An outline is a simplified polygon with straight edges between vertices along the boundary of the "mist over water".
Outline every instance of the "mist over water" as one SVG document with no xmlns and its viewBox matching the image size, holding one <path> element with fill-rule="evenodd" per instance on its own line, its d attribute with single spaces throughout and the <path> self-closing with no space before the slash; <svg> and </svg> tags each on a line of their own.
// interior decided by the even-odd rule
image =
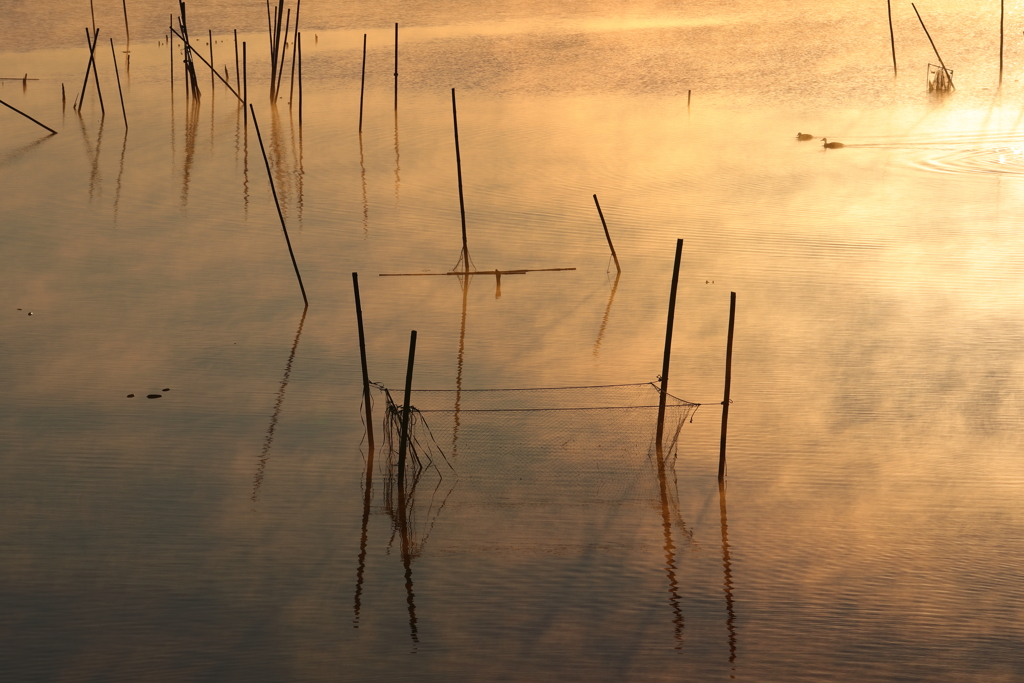
<svg viewBox="0 0 1024 683">
<path fill-rule="evenodd" d="M 59 131 L 53 136 L 5 107 L 0 113 L 0 305 L 3 394 L 0 424 L 0 673 L 8 680 L 326 681 L 715 680 L 783 681 L 1016 680 L 1023 676 L 1021 450 L 1024 241 L 1019 235 L 1023 154 L 1021 8 L 1008 2 L 1003 81 L 999 88 L 999 7 L 978 3 L 917 3 L 957 87 L 950 95 L 927 93 L 927 65 L 936 59 L 911 7 L 892 6 L 898 75 L 894 78 L 886 8 L 853 3 L 585 3 L 302 3 L 302 125 L 288 69 L 277 104 L 270 104 L 266 5 L 222 1 L 187 5 L 194 43 L 235 84 L 234 28 L 247 46 L 249 92 L 310 306 L 304 311 L 254 128 L 229 91 L 198 63 L 199 105 L 185 99 L 181 45 L 163 42 L 175 3 L 129 2 L 130 53 L 120 3 L 95 2 L 102 109 L 91 79 L 80 114 L 72 109 L 87 65 L 88 2 L 12 4 L 0 64 L 0 82 L 0 99 Z M 375 454 L 367 443 L 351 272 L 359 272 L 370 378 L 401 397 L 411 329 L 418 332 L 414 387 L 452 393 L 414 394 L 436 449 L 403 508 L 381 443 L 385 401 L 374 391 Z M 647 388 L 660 374 L 675 239 L 684 238 L 669 393 L 701 406 L 678 422 L 678 440 L 664 453 L 654 448 Z M 726 487 L 716 481 L 729 293 L 737 292 Z M 468 245 L 475 268 L 504 275 L 448 276 L 462 250 L 450 88 L 456 88 Z M 636 384 L 625 405 L 608 389 L 540 402 L 473 390 Z M 617 275 L 591 195 L 597 194 L 623 271 Z M 363 131 L 358 130 L 362 34 L 368 42 Z M 394 22 L 400 23 L 398 111 L 394 110 Z M 129 128 L 121 117 L 109 38 L 113 37 Z"/>
</svg>

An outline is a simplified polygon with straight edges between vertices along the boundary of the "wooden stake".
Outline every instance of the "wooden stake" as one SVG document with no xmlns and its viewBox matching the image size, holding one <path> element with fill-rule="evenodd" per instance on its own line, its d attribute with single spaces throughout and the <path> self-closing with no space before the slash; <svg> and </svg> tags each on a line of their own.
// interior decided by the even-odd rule
<svg viewBox="0 0 1024 683">
<path fill-rule="evenodd" d="M 308 301 L 304 287 L 294 254 L 283 215 L 279 202 L 273 180 L 272 172 L 262 139 L 253 107 L 249 104 L 250 110 L 261 149 L 264 158 L 270 184 L 275 202 L 293 266 L 305 304 L 308 308 Z"/>
<path fill-rule="evenodd" d="M 394 108 L 397 112 L 398 94 L 398 53 L 399 49 L 398 32 L 399 27 L 398 23 L 395 23 L 395 56 L 394 79 Z"/>
<path fill-rule="evenodd" d="M 371 409 L 371 401 L 367 362 L 363 320 L 357 272 L 353 272 L 352 276 L 356 310 L 361 363 L 363 382 L 363 397 L 365 408 L 367 431 L 368 447 L 371 454 L 374 449 L 373 423 Z"/>
<path fill-rule="evenodd" d="M 594 194 L 593 198 L 598 211 L 611 252 L 614 261 L 618 272 L 621 272 L 621 270 L 614 247 L 612 243 L 605 219 L 596 194 Z"/>
<path fill-rule="evenodd" d="M 94 63 L 95 57 L 95 49 L 98 42 L 98 29 L 95 30 L 95 39 L 90 38 L 89 32 L 86 28 L 87 42 L 90 48 L 90 58 L 88 63 L 81 94 L 78 98 L 79 106 L 79 112 L 84 100 L 84 96 L 88 81 L 90 70 L 95 71 L 95 67 Z M 100 98 L 101 106 L 102 111 L 102 98 Z M 98 86 L 98 78 L 97 80 L 97 88 Z"/>
<path fill-rule="evenodd" d="M 66 109 L 66 96 L 65 87 L 63 83 L 62 84 L 62 111 Z"/>
<path fill-rule="evenodd" d="M 208 37 L 210 52 L 210 59 L 209 63 L 211 70 L 211 97 L 214 91 L 215 85 L 214 75 L 220 76 L 219 75 L 213 65 L 215 64 L 213 46 L 212 29 L 208 29 Z"/>
<path fill-rule="evenodd" d="M 457 117 L 456 99 L 455 88 L 452 88 L 452 99 L 453 115 L 454 133 L 457 167 L 458 184 L 462 234 L 462 252 L 460 260 L 463 264 L 463 270 L 469 273 L 471 266 L 468 247 L 462 176 Z"/>
<path fill-rule="evenodd" d="M 399 451 L 398 474 L 398 485 L 400 491 L 404 491 L 404 477 L 408 436 L 408 429 L 411 389 L 414 365 L 417 332 L 413 330 L 410 337 L 410 344 L 403 407 Z"/>
<path fill-rule="evenodd" d="M 274 86 L 274 101 L 276 102 L 279 97 L 280 84 L 286 60 L 287 39 L 290 23 L 291 8 L 287 9 L 287 17 L 284 29 L 284 43 L 280 47 L 279 69 L 276 77 L 276 82 Z"/>
<path fill-rule="evenodd" d="M 101 92 L 96 61 L 93 59 L 91 60 L 93 77 L 101 107 L 101 115 L 105 117 L 105 109 Z M 99 29 L 97 29 L 93 40 L 92 49 L 95 50 L 98 46 L 98 35 Z M 87 40 L 88 38 L 88 31 L 87 33 Z"/>
<path fill-rule="evenodd" d="M 57 134 L 57 131 L 54 130 L 25 113 L 17 109 L 4 101 L 0 100 L 0 103 L 27 118 L 35 123 L 51 132 L 53 134 Z"/>
<path fill-rule="evenodd" d="M 915 4 L 911 3 L 920 22 L 939 61 L 942 68 L 950 78 L 950 82 L 952 85 L 952 79 L 948 70 L 945 66 L 943 61 L 925 25 Z"/>
<path fill-rule="evenodd" d="M 128 21 L 126 4 L 126 0 L 122 0 L 123 9 L 125 22 L 126 34 L 126 51 L 130 51 L 130 37 Z"/>
<path fill-rule="evenodd" d="M 298 33 L 296 37 L 298 48 L 298 76 L 299 98 L 298 106 L 299 112 L 299 124 L 301 129 L 303 119 L 303 98 L 302 75 L 302 61 L 301 38 L 301 33 Z M 301 138 L 301 130 L 300 131 L 300 140 Z"/>
<path fill-rule="evenodd" d="M 119 93 L 119 96 L 126 128 L 127 132 L 128 125 L 125 108 L 123 97 L 123 94 L 119 78 L 119 74 L 114 46 L 112 38 L 110 40 L 112 56 L 114 63 Z"/>
<path fill-rule="evenodd" d="M 888 17 L 890 32 L 891 45 L 893 64 L 895 78 L 897 75 L 897 67 L 894 42 L 894 35 L 891 10 L 891 0 L 887 0 Z"/>
<path fill-rule="evenodd" d="M 246 42 L 243 41 L 242 48 L 243 46 L 243 57 L 242 61 L 243 77 L 242 85 L 243 91 L 243 99 L 244 121 L 247 128 L 248 111 L 247 92 L 247 65 L 246 46 Z"/>
<path fill-rule="evenodd" d="M 301 0 L 298 0 L 296 10 L 296 23 L 293 29 L 293 45 L 292 64 L 290 82 L 290 87 L 289 106 L 291 106 L 294 95 L 295 85 L 296 60 L 297 56 L 298 42 L 299 15 L 301 4 Z"/>
<path fill-rule="evenodd" d="M 1000 5 L 1000 46 L 999 69 L 999 83 L 1001 87 L 1003 73 L 1004 51 L 1004 20 L 1005 12 L 1004 10 L 1005 0 L 1001 0 Z"/>
<path fill-rule="evenodd" d="M 233 29 L 234 37 L 234 46 L 236 66 L 236 91 L 241 91 L 241 78 L 239 66 L 239 56 L 237 36 L 237 29 Z"/>
<path fill-rule="evenodd" d="M 657 424 L 656 444 L 661 447 L 664 430 L 664 423 L 669 375 L 676 296 L 683 244 L 683 239 L 677 239 L 673 272 L 668 312 L 662 374 L 660 378 L 660 389 L 659 410 Z"/>
<path fill-rule="evenodd" d="M 367 40 L 367 35 L 364 34 L 362 62 L 361 88 L 360 93 L 359 118 L 359 124 L 358 129 L 361 134 L 362 130 L 364 97 L 365 77 L 366 54 Z"/>
<path fill-rule="evenodd" d="M 733 345 L 736 295 L 733 291 L 730 298 L 730 310 L 728 330 L 724 393 L 720 447 L 720 456 L 718 472 L 718 478 L 720 482 L 724 480 L 726 463 L 727 425 L 730 400 L 731 378 L 731 369 Z"/>
<path fill-rule="evenodd" d="M 173 43 L 173 15 L 169 15 L 169 30 L 172 33 L 168 35 L 168 42 L 170 54 L 170 81 L 172 96 L 173 98 L 174 75 L 174 66 Z"/>
</svg>

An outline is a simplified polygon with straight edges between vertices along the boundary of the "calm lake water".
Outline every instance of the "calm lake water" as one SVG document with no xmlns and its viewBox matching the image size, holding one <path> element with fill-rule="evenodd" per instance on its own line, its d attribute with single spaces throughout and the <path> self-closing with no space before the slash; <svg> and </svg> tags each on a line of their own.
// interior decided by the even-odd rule
<svg viewBox="0 0 1024 683">
<path fill-rule="evenodd" d="M 7 1 L 0 70 L 0 95 L 58 132 L 54 137 L 5 107 L 0 113 L 2 392 L 0 435 L 0 677 L 14 681 L 936 681 L 1012 681 L 1024 679 L 1024 437 L 1024 237 L 1023 5 L 1007 3 L 1003 85 L 999 87 L 999 4 L 932 0 L 918 5 L 958 89 L 946 96 L 927 93 L 926 70 L 935 57 L 909 2 L 892 7 L 898 75 L 894 79 L 885 4 L 851 2 L 587 2 L 301 3 L 303 124 L 286 70 L 281 101 L 270 104 L 266 4 L 221 0 L 187 5 L 194 46 L 235 79 L 233 28 L 248 48 L 248 85 L 310 305 L 304 312 L 252 121 L 199 63 L 200 105 L 187 103 L 177 41 L 173 92 L 165 24 L 176 3 L 129 0 L 130 54 L 120 2 L 95 0 L 104 117 L 91 81 L 79 116 L 73 109 L 89 57 L 82 30 L 93 22 L 85 0 Z M 383 400 L 374 402 L 377 445 L 369 486 L 351 272 L 359 272 L 371 378 L 398 396 L 404 383 L 410 329 L 418 332 L 414 388 L 462 393 L 415 394 L 439 449 L 401 529 L 380 443 Z M 702 407 L 669 411 L 680 438 L 659 478 L 650 409 L 511 413 L 507 409 L 652 405 L 650 387 L 544 395 L 473 393 L 468 390 L 654 383 L 661 366 L 675 239 L 684 239 L 669 391 Z M 450 90 L 457 88 L 469 251 L 478 270 L 576 268 L 495 277 L 377 277 L 382 273 L 447 273 L 462 250 Z M 726 488 L 716 482 L 730 291 L 738 295 Z M 623 272 L 617 277 L 591 195 L 598 194 Z M 358 133 L 362 34 L 368 35 L 363 133 Z M 401 24 L 398 110 L 394 110 L 393 22 Z M 128 125 L 121 116 L 109 39 L 114 38 Z M 846 145 L 824 150 L 821 136 Z"/>
</svg>

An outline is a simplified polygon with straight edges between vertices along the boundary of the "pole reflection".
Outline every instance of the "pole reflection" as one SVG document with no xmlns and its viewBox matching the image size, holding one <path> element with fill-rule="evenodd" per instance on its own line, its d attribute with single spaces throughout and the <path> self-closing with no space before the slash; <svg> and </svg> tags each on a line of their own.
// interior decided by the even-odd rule
<svg viewBox="0 0 1024 683">
<path fill-rule="evenodd" d="M 617 271 L 616 276 L 610 294 L 608 302 L 594 347 L 593 352 L 593 356 L 597 357 L 599 354 L 600 345 L 608 323 L 611 309 L 617 289 L 621 275 L 621 271 Z"/>
<path fill-rule="evenodd" d="M 270 422 L 259 459 L 256 473 L 254 477 L 252 499 L 253 504 L 257 502 L 259 492 L 264 476 L 266 466 L 273 441 L 276 428 L 282 408 L 286 390 L 289 382 L 292 366 L 301 335 L 308 308 L 304 308 L 290 352 L 279 388 Z"/>
<path fill-rule="evenodd" d="M 664 450 L 660 440 L 656 440 L 656 459 L 660 498 L 663 533 L 664 537 L 665 568 L 669 586 L 669 603 L 673 614 L 672 621 L 674 626 L 675 650 L 682 650 L 685 623 L 680 603 L 679 586 L 676 576 L 676 547 L 673 541 L 672 532 L 672 518 L 666 472 L 666 462 Z"/>
<path fill-rule="evenodd" d="M 725 594 L 727 618 L 726 623 L 729 639 L 729 661 L 735 673 L 735 664 L 737 645 L 731 564 L 730 551 L 728 540 L 728 531 L 725 483 L 719 480 L 720 519 L 722 542 L 723 574 L 723 589 Z"/>
</svg>

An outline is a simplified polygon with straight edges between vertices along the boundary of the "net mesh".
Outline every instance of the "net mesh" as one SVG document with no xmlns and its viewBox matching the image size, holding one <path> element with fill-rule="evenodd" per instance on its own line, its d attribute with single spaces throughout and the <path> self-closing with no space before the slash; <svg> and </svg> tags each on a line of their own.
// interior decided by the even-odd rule
<svg viewBox="0 0 1024 683">
<path fill-rule="evenodd" d="M 404 497 L 415 554 L 426 541 L 441 509 L 448 505 L 463 509 L 504 510 L 503 519 L 520 526 L 532 516 L 548 520 L 576 516 L 581 508 L 592 506 L 610 507 L 675 505 L 676 489 L 672 467 L 678 451 L 680 430 L 700 405 L 667 394 L 662 446 L 659 450 L 656 441 L 660 389 L 651 382 L 625 385 L 503 390 L 416 390 L 412 392 Z M 385 483 L 385 508 L 397 520 L 397 468 L 402 406 L 386 388 L 378 386 L 386 400 L 384 460 L 381 465 Z"/>
</svg>

